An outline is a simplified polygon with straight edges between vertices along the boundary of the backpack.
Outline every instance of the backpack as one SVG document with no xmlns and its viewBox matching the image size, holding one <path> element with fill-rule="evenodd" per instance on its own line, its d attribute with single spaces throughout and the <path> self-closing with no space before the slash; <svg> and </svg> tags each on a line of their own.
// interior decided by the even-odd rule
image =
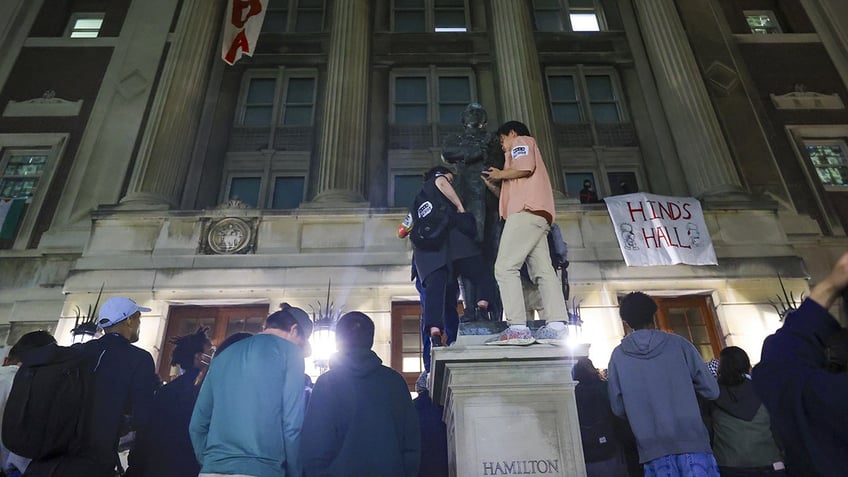
<svg viewBox="0 0 848 477">
<path fill-rule="evenodd" d="M 431 199 L 423 188 L 416 196 L 410 209 L 413 220 L 413 224 L 409 236 L 415 247 L 422 250 L 431 251 L 438 250 L 442 246 L 446 239 L 449 231 L 450 215 L 443 201 Z"/>
<path fill-rule="evenodd" d="M 568 247 L 562 235 L 562 232 L 557 223 L 551 223 L 548 239 L 549 251 L 553 267 L 556 269 L 566 268 L 568 264 L 567 256 L 568 252 Z"/>
<path fill-rule="evenodd" d="M 79 450 L 86 430 L 93 388 L 94 374 L 97 364 L 83 346 L 64 347 L 52 344 L 24 354 L 23 363 L 17 372 L 5 408 L 2 426 L 2 436 L 4 445 L 15 454 L 35 460 L 43 460 L 58 456 L 72 454 Z M 99 354 L 101 359 L 105 349 Z"/>
</svg>

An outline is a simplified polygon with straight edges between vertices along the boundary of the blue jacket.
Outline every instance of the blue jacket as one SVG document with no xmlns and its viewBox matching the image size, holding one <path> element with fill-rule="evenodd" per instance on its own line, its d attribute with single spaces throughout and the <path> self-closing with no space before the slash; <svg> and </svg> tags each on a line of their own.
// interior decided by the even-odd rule
<svg viewBox="0 0 848 477">
<path fill-rule="evenodd" d="M 331 362 L 331 370 L 321 376 L 315 384 L 303 428 L 302 457 L 306 477 L 415 477 L 419 476 L 420 442 L 418 419 L 406 382 L 396 371 L 381 365 L 381 359 L 370 350 L 355 350 L 337 354 Z"/>
<path fill-rule="evenodd" d="M 785 448 L 785 462 L 789 471 L 798 476 L 844 476 L 848 465 L 848 373 L 834 374 L 823 369 L 826 362 L 824 342 L 841 328 L 828 311 L 812 300 L 806 299 L 797 310 L 787 316 L 783 326 L 773 335 L 766 338 L 762 350 L 761 360 L 751 373 L 754 387 L 770 414 L 775 435 Z"/>
<path fill-rule="evenodd" d="M 203 473 L 242 474 L 258 477 L 298 477 L 302 474 L 299 456 L 300 433 L 304 415 L 304 365 L 302 353 L 296 345 L 279 337 L 268 334 L 260 334 L 234 344 L 212 362 L 195 405 L 189 429 L 193 447 Z"/>
<path fill-rule="evenodd" d="M 644 463 L 667 455 L 687 453 L 711 453 L 709 435 L 702 419 L 696 393 L 712 401 L 719 397 L 719 387 L 700 355 L 691 343 L 679 336 L 656 330 L 637 330 L 624 338 L 619 346 L 614 349 L 609 366 L 609 395 L 611 408 L 616 415 L 627 418 L 637 441 L 640 462 Z"/>
</svg>

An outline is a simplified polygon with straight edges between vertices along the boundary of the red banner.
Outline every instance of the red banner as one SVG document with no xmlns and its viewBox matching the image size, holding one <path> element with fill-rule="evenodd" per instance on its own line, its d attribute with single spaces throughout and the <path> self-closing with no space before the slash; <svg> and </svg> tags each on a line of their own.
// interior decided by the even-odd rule
<svg viewBox="0 0 848 477">
<path fill-rule="evenodd" d="M 227 14 L 225 18 L 222 52 L 222 59 L 231 66 L 244 55 L 252 56 L 261 30 L 267 8 L 268 0 L 227 0 Z"/>
</svg>

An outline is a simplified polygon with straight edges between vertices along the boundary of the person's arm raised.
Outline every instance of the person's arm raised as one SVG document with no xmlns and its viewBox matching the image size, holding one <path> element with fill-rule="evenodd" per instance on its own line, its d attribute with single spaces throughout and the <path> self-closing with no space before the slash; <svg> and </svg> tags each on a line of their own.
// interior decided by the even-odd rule
<svg viewBox="0 0 848 477">
<path fill-rule="evenodd" d="M 436 177 L 435 184 L 441 192 L 457 209 L 458 213 L 464 213 L 465 210 L 461 201 L 459 197 L 456 193 L 450 182 L 445 176 Z"/>
<path fill-rule="evenodd" d="M 830 308 L 836 299 L 848 285 L 848 253 L 845 253 L 836 263 L 830 274 L 815 286 L 810 293 L 809 298 L 817 303 L 826 309 Z"/>
</svg>

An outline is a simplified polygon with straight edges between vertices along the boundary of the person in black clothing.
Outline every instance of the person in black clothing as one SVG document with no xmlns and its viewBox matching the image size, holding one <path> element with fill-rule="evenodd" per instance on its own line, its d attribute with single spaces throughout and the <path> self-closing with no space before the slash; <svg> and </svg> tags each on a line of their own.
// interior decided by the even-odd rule
<svg viewBox="0 0 848 477">
<path fill-rule="evenodd" d="M 339 352 L 331 359 L 330 370 L 317 379 L 304 420 L 301 436 L 301 458 L 305 476 L 331 476 L 418 477 L 420 453 L 420 438 L 418 420 L 406 383 L 399 373 L 381 364 L 381 360 L 372 350 L 374 335 L 374 323 L 366 314 L 354 311 L 342 316 L 336 326 L 336 339 Z"/>
<path fill-rule="evenodd" d="M 200 328 L 193 334 L 173 338 L 171 342 L 176 345 L 172 354 L 171 365 L 179 367 L 182 374 L 156 392 L 150 425 L 142 432 L 138 434 L 136 445 L 129 457 L 129 466 L 126 477 L 196 477 L 200 471 L 200 466 L 195 457 L 188 430 L 189 425 L 203 375 L 211 360 L 212 344 L 207 335 L 208 328 Z"/>
<path fill-rule="evenodd" d="M 583 188 L 579 192 L 579 199 L 581 204 L 594 203 L 600 202 L 599 201 L 596 193 L 593 189 L 592 182 L 589 180 L 585 180 L 583 183 Z"/>
<path fill-rule="evenodd" d="M 616 475 L 623 476 L 627 475 L 627 469 L 616 430 L 616 417 L 612 412 L 609 401 L 607 382 L 602 380 L 597 370 L 589 358 L 583 357 L 578 360 L 572 371 L 573 378 L 578 381 L 575 392 L 584 457 L 588 477 L 600 477 Z"/>
<path fill-rule="evenodd" d="M 105 332 L 104 336 L 81 345 L 96 364 L 90 406 L 86 411 L 87 427 L 80 450 L 72 455 L 63 455 L 49 460 L 32 462 L 25 473 L 26 477 L 114 477 L 118 461 L 118 443 L 121 436 L 132 430 L 143 431 L 150 419 L 153 399 L 158 380 L 156 376 L 153 358 L 148 352 L 130 344 L 138 341 L 141 318 L 141 313 L 151 309 L 138 306 L 133 300 L 125 297 L 112 297 L 100 307 L 98 324 Z"/>
<path fill-rule="evenodd" d="M 848 465 L 848 374 L 828 372 L 825 343 L 841 330 L 839 323 L 827 312 L 841 294 L 845 300 L 845 291 L 848 286 L 848 252 L 837 261 L 831 273 L 811 290 L 810 294 L 797 309 L 787 315 L 781 328 L 764 341 L 760 363 L 753 368 L 752 381 L 755 390 L 770 414 L 773 431 L 784 448 L 787 471 L 794 476 L 844 476 Z"/>
<path fill-rule="evenodd" d="M 445 318 L 444 310 L 449 291 L 453 290 L 447 283 L 456 281 L 456 276 L 460 275 L 474 283 L 477 288 L 477 306 L 484 310 L 488 308 L 489 299 L 496 294 L 494 277 L 486 268 L 482 260 L 480 248 L 472 237 L 476 232 L 472 215 L 467 214 L 458 196 L 451 185 L 454 176 L 450 170 L 442 166 L 436 166 L 425 174 L 422 189 L 433 202 L 436 208 L 445 207 L 452 216 L 451 225 L 446 239 L 438 250 L 425 250 L 415 247 L 414 252 L 417 275 L 422 281 L 425 292 L 424 314 L 425 330 L 429 329 L 432 345 L 441 347 L 444 343 Z"/>
</svg>

